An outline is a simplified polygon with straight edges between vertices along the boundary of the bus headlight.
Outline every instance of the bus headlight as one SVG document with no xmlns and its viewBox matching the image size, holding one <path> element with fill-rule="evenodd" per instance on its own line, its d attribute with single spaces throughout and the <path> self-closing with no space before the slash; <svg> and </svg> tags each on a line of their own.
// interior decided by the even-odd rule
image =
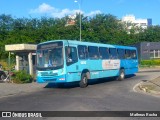
<svg viewBox="0 0 160 120">
<path fill-rule="evenodd" d="M 59 78 L 60 81 L 64 81 L 66 79 L 64 78 Z"/>
</svg>

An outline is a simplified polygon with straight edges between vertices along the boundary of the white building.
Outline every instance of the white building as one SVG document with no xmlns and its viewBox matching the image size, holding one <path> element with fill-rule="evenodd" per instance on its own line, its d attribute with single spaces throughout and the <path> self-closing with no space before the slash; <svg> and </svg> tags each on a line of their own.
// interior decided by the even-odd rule
<svg viewBox="0 0 160 120">
<path fill-rule="evenodd" d="M 124 22 L 127 24 L 127 28 L 129 31 L 132 27 L 136 28 L 134 27 L 140 28 L 141 26 L 142 29 L 146 29 L 147 27 L 152 25 L 152 19 L 136 19 L 134 15 L 127 15 L 123 17 L 122 20 Z"/>
</svg>

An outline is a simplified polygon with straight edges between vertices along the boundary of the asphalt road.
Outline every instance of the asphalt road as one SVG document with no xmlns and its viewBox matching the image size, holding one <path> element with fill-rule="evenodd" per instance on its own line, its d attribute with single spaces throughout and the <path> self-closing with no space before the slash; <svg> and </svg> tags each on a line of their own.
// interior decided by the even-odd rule
<svg viewBox="0 0 160 120">
<path fill-rule="evenodd" d="M 131 76 L 122 81 L 117 81 L 113 79 L 103 79 L 99 80 L 100 82 L 95 81 L 91 83 L 88 87 L 83 89 L 77 86 L 77 84 L 71 84 L 67 85 L 63 88 L 56 88 L 56 86 L 47 86 L 44 88 L 42 88 L 38 91 L 21 95 L 17 95 L 3 98 L 0 99 L 0 111 L 160 111 L 160 97 L 158 97 L 152 96 L 137 92 L 134 91 L 134 87 L 135 85 L 143 80 L 150 80 L 155 78 L 159 76 L 160 72 L 140 72 L 142 73 L 138 73 L 134 76 Z M 97 119 L 102 120 L 106 118 L 94 118 Z M 123 120 L 126 119 L 134 119 L 132 118 L 122 118 Z M 146 118 L 134 118 L 137 119 L 142 119 L 146 120 Z M 111 119 L 120 119 L 118 118 L 108 118 Z M 47 119 L 54 119 L 52 118 L 44 118 Z M 91 118 L 86 118 L 89 119 L 93 119 Z M 66 119 L 70 119 L 72 118 L 68 118 Z M 65 119 L 67 118 L 62 118 Z M 156 119 L 158 118 L 153 118 Z"/>
</svg>

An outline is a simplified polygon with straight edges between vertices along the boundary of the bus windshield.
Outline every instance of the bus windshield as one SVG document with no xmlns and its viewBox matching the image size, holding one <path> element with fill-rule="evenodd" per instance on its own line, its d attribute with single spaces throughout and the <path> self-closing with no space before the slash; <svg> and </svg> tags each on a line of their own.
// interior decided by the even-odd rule
<svg viewBox="0 0 160 120">
<path fill-rule="evenodd" d="M 59 69 L 63 67 L 64 60 L 62 59 L 64 58 L 63 55 L 63 47 L 61 46 L 54 46 L 45 48 L 42 44 L 40 48 L 39 46 L 39 50 L 37 47 L 37 69 L 44 69 L 42 70 L 47 69 L 47 70 L 50 69 Z M 45 45 L 47 46 L 51 45 L 49 44 L 50 45 Z"/>
</svg>

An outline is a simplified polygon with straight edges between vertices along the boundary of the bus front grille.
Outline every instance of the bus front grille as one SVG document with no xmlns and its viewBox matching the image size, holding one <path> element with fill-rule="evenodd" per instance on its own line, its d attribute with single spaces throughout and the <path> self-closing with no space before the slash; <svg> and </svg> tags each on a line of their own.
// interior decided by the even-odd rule
<svg viewBox="0 0 160 120">
<path fill-rule="evenodd" d="M 52 82 L 56 81 L 56 79 L 42 79 L 47 82 Z"/>
<path fill-rule="evenodd" d="M 55 73 L 43 72 L 42 71 L 41 76 L 57 76 L 59 74 Z"/>
</svg>

